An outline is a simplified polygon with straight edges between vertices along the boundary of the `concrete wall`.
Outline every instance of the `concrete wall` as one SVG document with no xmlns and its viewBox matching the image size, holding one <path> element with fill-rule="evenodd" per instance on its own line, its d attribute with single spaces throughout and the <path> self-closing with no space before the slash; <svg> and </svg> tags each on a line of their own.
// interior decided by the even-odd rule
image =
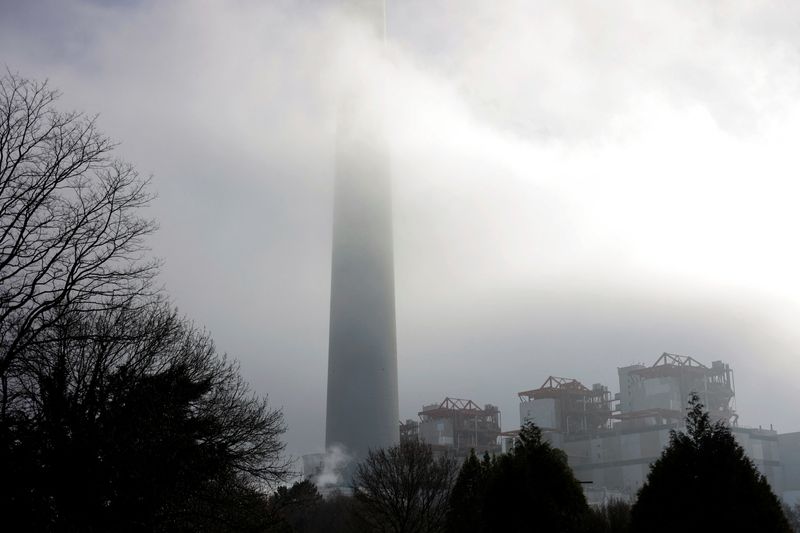
<svg viewBox="0 0 800 533">
<path fill-rule="evenodd" d="M 744 449 L 747 455 L 754 463 L 760 472 L 766 477 L 776 494 L 781 495 L 784 490 L 784 472 L 777 431 L 751 428 L 741 428 L 733 427 L 732 432 L 736 440 Z"/>
<path fill-rule="evenodd" d="M 452 419 L 439 419 L 424 421 L 420 423 L 419 430 L 420 440 L 433 445 L 443 445 L 450 446 L 454 445 L 454 429 Z"/>
<path fill-rule="evenodd" d="M 559 447 L 567 453 L 569 462 L 579 480 L 592 482 L 592 487 L 616 491 L 633 496 L 646 480 L 652 463 L 659 458 L 663 450 L 669 443 L 669 432 L 675 425 L 663 425 L 626 430 L 619 430 L 592 437 L 563 439 Z M 733 428 L 733 435 L 761 473 L 765 475 L 776 493 L 781 494 L 784 490 L 783 471 L 777 433 L 769 430 L 742 428 Z M 550 439 L 554 445 L 560 440 L 553 435 Z"/>
<path fill-rule="evenodd" d="M 669 440 L 669 427 L 663 426 L 624 432 L 618 431 L 592 437 L 564 440 L 563 447 L 568 456 L 569 462 L 579 480 L 592 482 L 593 487 L 616 491 L 633 496 L 646 479 L 651 463 L 657 459 Z"/>
<path fill-rule="evenodd" d="M 557 411 L 557 403 L 555 399 L 550 398 L 527 401 L 520 402 L 520 421 L 522 426 L 526 422 L 531 421 L 535 423 L 538 427 L 544 430 L 553 429 L 560 429 L 559 424 L 560 417 Z"/>
<path fill-rule="evenodd" d="M 795 432 L 778 435 L 778 447 L 782 464 L 784 487 L 783 498 L 790 503 L 800 503 L 800 432 Z"/>
</svg>

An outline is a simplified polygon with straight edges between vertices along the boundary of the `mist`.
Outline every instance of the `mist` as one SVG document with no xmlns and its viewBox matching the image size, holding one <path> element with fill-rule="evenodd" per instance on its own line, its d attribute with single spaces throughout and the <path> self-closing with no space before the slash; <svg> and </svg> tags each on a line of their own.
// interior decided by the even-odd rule
<svg viewBox="0 0 800 533">
<path fill-rule="evenodd" d="M 3 4 L 0 20 L 0 63 L 27 77 L 47 78 L 63 92 L 62 105 L 99 114 L 103 130 L 122 144 L 117 152 L 153 178 L 159 197 L 151 209 L 161 228 L 152 245 L 165 264 L 161 280 L 181 310 L 211 331 L 220 349 L 241 361 L 244 376 L 286 414 L 288 451 L 296 456 L 323 449 L 329 302 L 334 135 L 339 94 L 354 91 L 381 113 L 390 135 L 393 180 L 400 414 L 413 419 L 423 405 L 451 396 L 500 405 L 505 430 L 518 425 L 517 392 L 539 386 L 552 373 L 617 388 L 616 368 L 635 362 L 650 364 L 664 351 L 729 362 L 736 374 L 737 407 L 742 425 L 774 424 L 780 431 L 800 430 L 798 417 L 787 408 L 799 394 L 796 320 L 800 298 L 796 167 L 800 113 L 796 3 L 663 4 L 505 1 L 503 7 L 476 0 L 417 0 L 388 3 L 388 44 L 382 54 L 365 29 L 323 1 L 176 2 L 77 0 Z"/>
</svg>

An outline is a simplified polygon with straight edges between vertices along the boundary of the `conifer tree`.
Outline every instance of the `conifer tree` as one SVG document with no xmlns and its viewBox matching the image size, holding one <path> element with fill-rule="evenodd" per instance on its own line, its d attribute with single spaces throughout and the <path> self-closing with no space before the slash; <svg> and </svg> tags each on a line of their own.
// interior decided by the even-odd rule
<svg viewBox="0 0 800 533">
<path fill-rule="evenodd" d="M 540 429 L 533 424 L 526 424 L 520 431 L 518 442 L 510 452 L 491 459 L 486 455 L 481 463 L 472 455 L 464 464 L 451 499 L 450 531 L 479 532 L 502 531 L 506 532 L 555 531 L 566 533 L 583 531 L 589 510 L 583 491 L 567 463 L 566 455 L 561 451 L 552 447 L 543 437 Z"/>
<path fill-rule="evenodd" d="M 483 500 L 487 474 L 491 467 L 491 460 L 486 453 L 483 462 L 479 460 L 473 449 L 462 465 L 451 493 L 447 521 L 447 531 L 454 533 L 467 533 L 475 531 L 481 531 L 481 507 Z"/>
<path fill-rule="evenodd" d="M 729 427 L 723 422 L 711 422 L 697 395 L 693 394 L 690 400 L 686 422 L 686 431 L 671 431 L 670 443 L 653 466 L 632 510 L 631 531 L 652 533 L 681 531 L 688 532 L 728 531 L 790 532 L 789 527 L 778 500 L 766 480 L 736 441 Z"/>
</svg>

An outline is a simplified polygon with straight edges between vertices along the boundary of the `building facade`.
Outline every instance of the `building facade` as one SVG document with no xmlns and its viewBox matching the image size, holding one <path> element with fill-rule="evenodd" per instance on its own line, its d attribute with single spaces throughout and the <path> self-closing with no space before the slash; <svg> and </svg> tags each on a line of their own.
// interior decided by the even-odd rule
<svg viewBox="0 0 800 533">
<path fill-rule="evenodd" d="M 417 439 L 430 445 L 436 455 L 447 454 L 463 460 L 473 450 L 479 455 L 486 453 L 495 454 L 501 451 L 498 439 L 501 432 L 501 417 L 498 407 L 490 404 L 481 407 L 471 400 L 447 397 L 440 403 L 425 405 L 418 414 L 420 421 L 408 420 L 400 425 L 401 439 Z"/>
<path fill-rule="evenodd" d="M 520 423 L 532 421 L 542 428 L 547 439 L 555 446 L 565 451 L 577 478 L 593 490 L 610 492 L 632 498 L 647 479 L 650 467 L 669 443 L 670 430 L 684 430 L 687 401 L 691 393 L 697 393 L 713 420 L 721 420 L 730 425 L 733 435 L 757 467 L 767 478 L 776 493 L 780 495 L 784 492 L 784 467 L 781 461 L 782 451 L 794 446 L 800 457 L 800 436 L 796 445 L 792 437 L 780 438 L 775 430 L 740 427 L 735 409 L 735 393 L 732 369 L 726 364 L 718 360 L 707 366 L 690 357 L 664 353 L 651 365 L 632 365 L 618 369 L 620 391 L 612 399 L 606 387 L 597 383 L 590 388 L 573 379 L 549 377 L 540 388 L 520 393 Z"/>
</svg>

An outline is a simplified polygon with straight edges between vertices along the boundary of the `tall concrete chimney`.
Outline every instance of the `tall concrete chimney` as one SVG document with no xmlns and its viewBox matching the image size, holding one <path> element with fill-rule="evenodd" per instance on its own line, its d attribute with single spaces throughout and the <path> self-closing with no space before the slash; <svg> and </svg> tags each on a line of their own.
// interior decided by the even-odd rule
<svg viewBox="0 0 800 533">
<path fill-rule="evenodd" d="M 339 446 L 356 461 L 364 459 L 369 449 L 391 446 L 399 441 L 399 424 L 391 198 L 391 184 L 387 144 L 380 115 L 380 102 L 376 106 L 373 93 L 369 102 L 357 90 L 343 96 L 338 118 L 336 153 L 327 403 L 326 447 Z M 385 0 L 348 0 L 345 5 L 375 32 L 379 42 L 385 38 Z"/>
</svg>

